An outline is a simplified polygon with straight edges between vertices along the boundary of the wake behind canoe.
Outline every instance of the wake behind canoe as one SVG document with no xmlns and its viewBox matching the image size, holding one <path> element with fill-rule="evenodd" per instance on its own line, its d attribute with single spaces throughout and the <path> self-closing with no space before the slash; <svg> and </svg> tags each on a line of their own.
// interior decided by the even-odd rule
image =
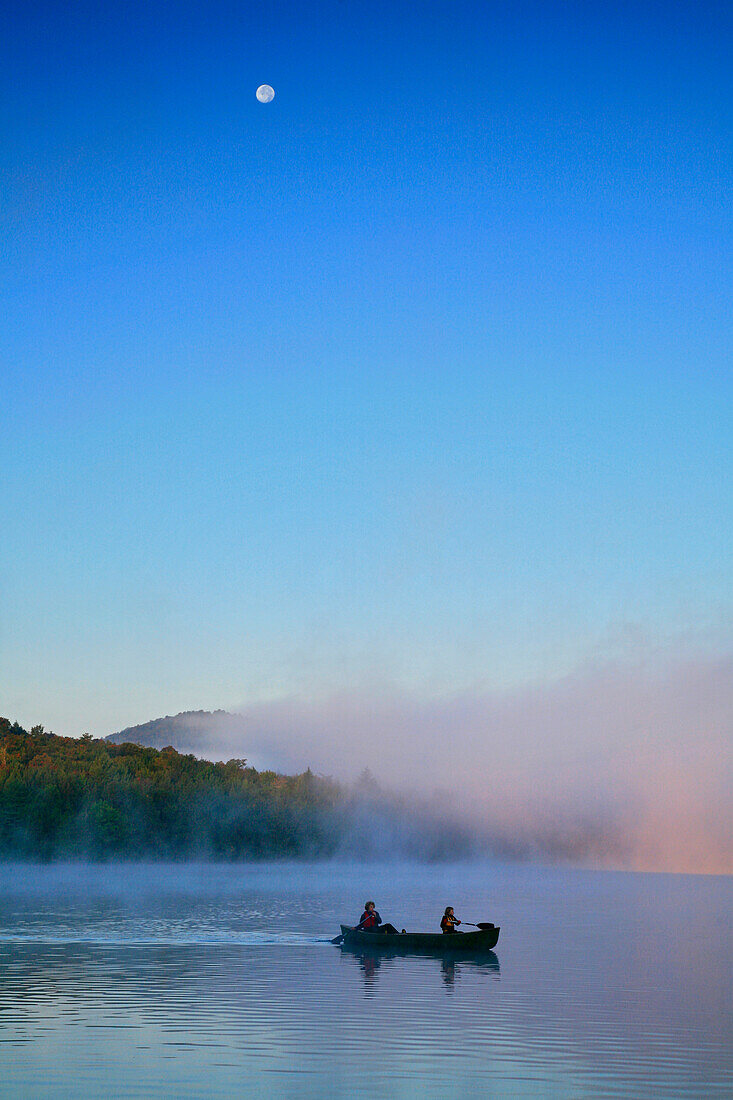
<svg viewBox="0 0 733 1100">
<path fill-rule="evenodd" d="M 467 951 L 471 952 L 490 951 L 498 941 L 500 931 L 498 927 L 472 932 L 447 934 L 439 933 L 416 933 L 386 934 L 378 932 L 365 932 L 350 926 L 340 925 L 344 945 L 365 947 L 365 948 L 436 953 L 448 953 Z"/>
</svg>

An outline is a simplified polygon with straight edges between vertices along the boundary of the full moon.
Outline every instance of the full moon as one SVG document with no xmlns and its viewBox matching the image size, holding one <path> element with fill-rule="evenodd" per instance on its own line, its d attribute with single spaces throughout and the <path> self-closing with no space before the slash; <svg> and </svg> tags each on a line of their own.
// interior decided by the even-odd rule
<svg viewBox="0 0 733 1100">
<path fill-rule="evenodd" d="M 275 95 L 274 89 L 265 83 L 257 88 L 256 95 L 257 99 L 262 103 L 268 103 L 272 101 Z"/>
</svg>

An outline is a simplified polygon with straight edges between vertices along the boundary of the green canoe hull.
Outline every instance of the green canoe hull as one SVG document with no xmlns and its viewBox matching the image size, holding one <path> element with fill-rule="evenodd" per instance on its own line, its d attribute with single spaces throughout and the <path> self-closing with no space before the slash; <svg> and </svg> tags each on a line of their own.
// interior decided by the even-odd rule
<svg viewBox="0 0 733 1100">
<path fill-rule="evenodd" d="M 386 949 L 391 951 L 439 954 L 446 953 L 491 951 L 498 941 L 500 932 L 499 927 L 472 932 L 448 934 L 438 933 L 415 933 L 389 934 L 357 930 L 353 927 L 341 925 L 344 945 L 362 947 L 366 949 Z"/>
</svg>

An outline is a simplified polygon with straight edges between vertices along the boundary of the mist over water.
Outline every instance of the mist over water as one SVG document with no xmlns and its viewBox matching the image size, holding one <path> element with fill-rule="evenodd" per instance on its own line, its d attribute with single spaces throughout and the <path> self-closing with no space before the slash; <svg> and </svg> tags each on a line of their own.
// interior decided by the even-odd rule
<svg viewBox="0 0 733 1100">
<path fill-rule="evenodd" d="M 729 792 L 733 784 L 733 660 L 727 657 L 707 658 L 684 655 L 662 661 L 589 667 L 556 682 L 506 691 L 474 690 L 434 697 L 382 684 L 313 699 L 298 696 L 242 707 L 234 731 L 229 716 L 214 717 L 208 746 L 198 753 L 222 758 L 242 754 L 289 772 L 310 767 L 323 774 L 349 778 L 368 767 L 382 784 L 433 802 L 448 818 L 468 823 L 501 852 L 629 868 L 717 873 L 733 871 L 733 824 Z"/>
</svg>

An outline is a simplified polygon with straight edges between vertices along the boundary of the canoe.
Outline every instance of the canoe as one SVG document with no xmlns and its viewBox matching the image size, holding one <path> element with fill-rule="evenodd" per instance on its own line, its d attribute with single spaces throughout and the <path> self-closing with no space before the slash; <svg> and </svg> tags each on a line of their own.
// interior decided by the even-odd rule
<svg viewBox="0 0 733 1100">
<path fill-rule="evenodd" d="M 414 933 L 410 932 L 394 934 L 358 930 L 352 926 L 340 925 L 344 945 L 376 949 L 384 949 L 402 952 L 424 952 L 432 954 L 441 953 L 490 951 L 498 941 L 500 931 L 499 927 L 471 932 L 447 934 L 439 933 Z"/>
</svg>

